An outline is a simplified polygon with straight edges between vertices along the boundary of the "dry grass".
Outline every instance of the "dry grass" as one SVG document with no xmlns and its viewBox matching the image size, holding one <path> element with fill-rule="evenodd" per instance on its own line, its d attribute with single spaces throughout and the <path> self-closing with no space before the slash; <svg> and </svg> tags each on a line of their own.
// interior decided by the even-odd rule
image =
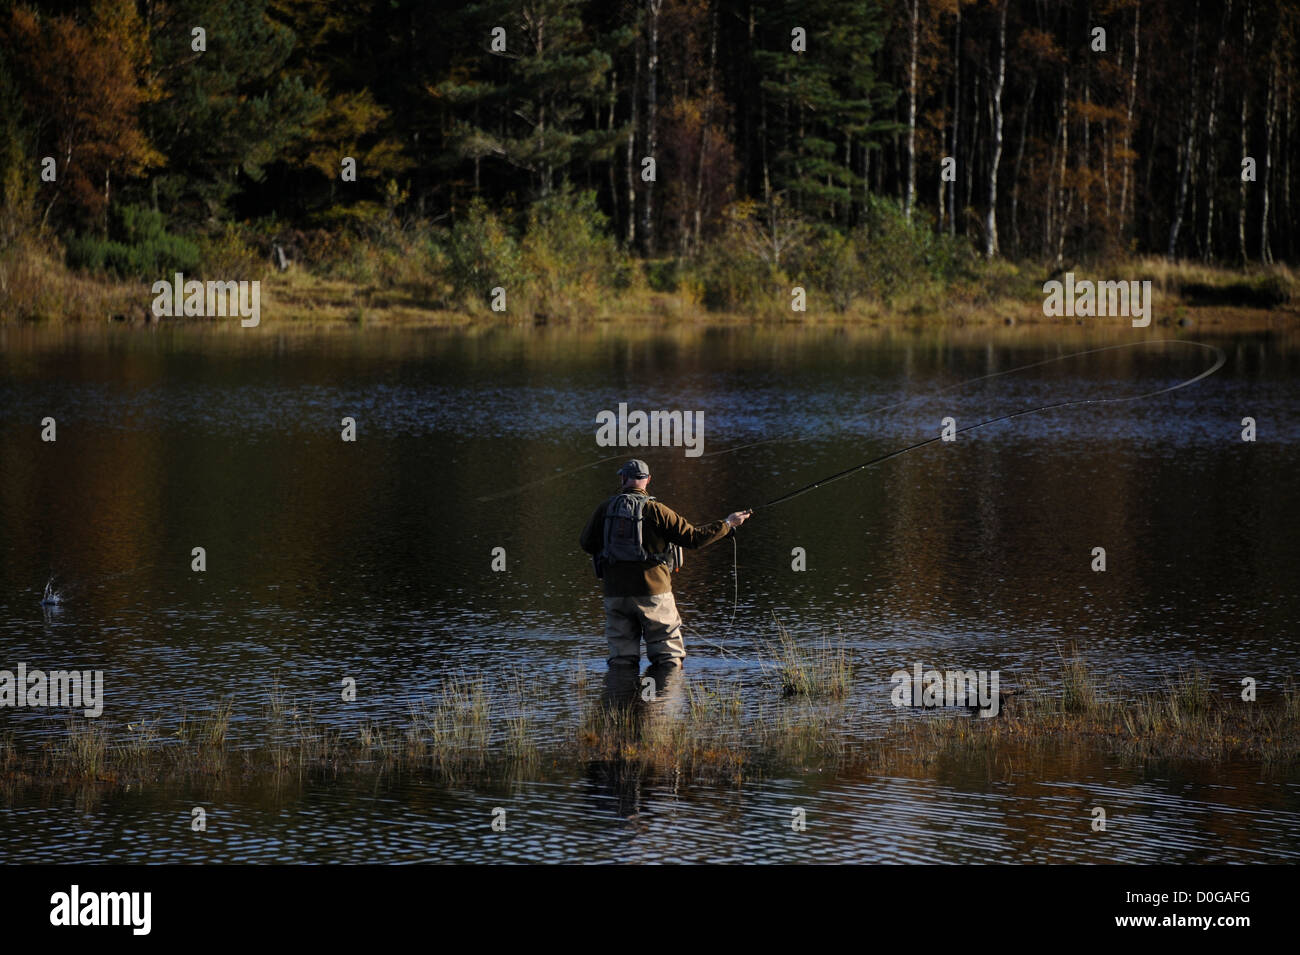
<svg viewBox="0 0 1300 955">
<path fill-rule="evenodd" d="M 772 664 L 763 663 L 764 669 L 774 675 L 784 696 L 797 696 L 813 699 L 843 699 L 848 693 L 852 677 L 852 669 L 848 662 L 842 637 L 833 644 L 826 634 L 814 645 L 805 645 L 796 640 L 786 627 L 774 618 L 777 635 L 777 644 L 767 646 L 767 653 L 776 661 Z"/>
<path fill-rule="evenodd" d="M 28 243 L 17 243 L 0 250 L 0 322 L 11 321 L 61 322 L 66 321 L 103 322 L 115 317 L 126 319 L 142 318 L 152 299 L 146 284 L 103 280 L 70 272 L 53 252 Z"/>
<path fill-rule="evenodd" d="M 29 752 L 0 737 L 0 782 L 100 783 L 207 778 L 216 782 L 312 775 L 417 773 L 447 784 L 498 783 L 594 768 L 625 779 L 690 781 L 735 787 L 759 777 L 812 770 L 859 769 L 890 774 L 929 773 L 946 764 L 978 762 L 1022 773 L 1047 758 L 1068 760 L 1098 753 L 1137 763 L 1180 759 L 1212 764 L 1245 758 L 1268 772 L 1292 771 L 1300 761 L 1300 691 L 1291 686 L 1274 703 L 1247 703 L 1217 694 L 1207 674 L 1195 669 L 1176 674 L 1157 690 L 1130 694 L 1121 681 L 1095 676 L 1077 651 L 1065 652 L 1054 670 L 1025 679 L 995 718 L 972 717 L 964 708 L 899 712 L 874 739 L 855 737 L 845 696 L 849 673 L 842 646 L 797 647 L 784 631 L 775 669 L 789 677 L 749 693 L 741 683 L 679 678 L 653 700 L 595 692 L 584 667 L 571 671 L 569 716 L 543 722 L 538 715 L 542 695 L 556 688 L 536 686 L 522 674 L 490 683 L 484 675 L 450 674 L 430 699 L 411 702 L 406 719 L 390 724 L 361 719 L 351 728 L 323 724 L 273 683 L 258 722 L 234 722 L 233 701 L 225 701 L 198 715 L 182 713 L 177 731 L 165 736 L 157 720 L 125 724 L 71 720 L 58 740 Z"/>
<path fill-rule="evenodd" d="M 1180 760 L 1215 763 L 1232 759 L 1254 760 L 1267 770 L 1288 770 L 1300 763 L 1300 693 L 1288 685 L 1276 704 L 1248 703 L 1215 694 L 1208 675 L 1198 669 L 1181 671 L 1157 691 L 1129 694 L 1121 681 L 1093 675 L 1077 650 L 1063 655 L 1058 670 L 1025 680 L 1021 694 L 1009 698 L 996 719 L 949 717 L 906 721 L 877 745 L 869 761 L 878 765 L 893 758 L 892 751 L 901 747 L 914 763 L 929 764 L 945 756 L 982 754 L 991 758 L 1005 753 L 1091 751 L 1115 756 L 1134 763 Z"/>
<path fill-rule="evenodd" d="M 71 774 L 81 776 L 97 776 L 104 770 L 110 749 L 109 741 L 106 729 L 97 722 L 69 720 L 66 734 L 58 749 L 58 758 Z"/>
<path fill-rule="evenodd" d="M 1218 304 L 1238 304 L 1267 308 L 1281 308 L 1300 304 L 1300 278 L 1286 264 L 1252 265 L 1244 269 L 1230 268 L 1191 261 L 1172 261 L 1159 257 L 1144 257 L 1132 263 L 1133 276 L 1151 280 L 1155 289 L 1167 295 L 1177 296 L 1189 302 L 1201 300 Z"/>
</svg>

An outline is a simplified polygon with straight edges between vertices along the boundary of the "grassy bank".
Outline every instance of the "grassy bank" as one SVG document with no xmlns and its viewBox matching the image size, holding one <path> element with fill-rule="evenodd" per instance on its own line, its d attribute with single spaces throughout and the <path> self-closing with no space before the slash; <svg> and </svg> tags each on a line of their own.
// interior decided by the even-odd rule
<svg viewBox="0 0 1300 955">
<path fill-rule="evenodd" d="M 1129 695 L 1118 681 L 1093 675 L 1078 654 L 1064 656 L 1058 669 L 1025 677 L 994 718 L 979 718 L 963 708 L 894 711 L 865 736 L 846 697 L 850 673 L 841 649 L 828 642 L 804 648 L 786 638 L 757 686 L 670 675 L 663 697 L 648 702 L 636 681 L 624 696 L 597 691 L 583 667 L 571 672 L 565 718 L 542 720 L 539 690 L 521 677 L 502 683 L 465 675 L 450 676 L 431 699 L 412 705 L 404 720 L 385 724 L 363 720 L 349 727 L 327 725 L 272 686 L 260 718 L 234 730 L 229 700 L 181 719 L 179 727 L 163 735 L 157 722 L 70 721 L 59 737 L 33 749 L 0 738 L 0 784 L 9 791 L 33 784 L 125 786 L 199 779 L 226 784 L 309 776 L 417 774 L 444 784 L 509 781 L 582 771 L 597 764 L 634 777 L 738 786 L 755 779 L 811 770 L 923 775 L 957 759 L 1014 771 L 1043 756 L 1099 754 L 1137 765 L 1173 761 L 1213 766 L 1244 759 L 1266 773 L 1291 772 L 1300 758 L 1300 693 L 1291 687 L 1272 703 L 1245 703 L 1217 695 L 1201 671 L 1179 673 L 1158 690 Z"/>
<path fill-rule="evenodd" d="M 192 241 L 160 231 L 123 233 L 123 241 L 62 245 L 54 238 L 28 235 L 0 249 L 0 321 L 72 322 L 151 322 L 152 283 L 182 270 L 187 278 L 260 281 L 262 322 L 271 324 L 479 326 L 516 325 L 792 323 L 873 326 L 937 326 L 1049 324 L 1129 325 L 1129 318 L 1048 318 L 1043 315 L 1043 282 L 1070 270 L 1079 278 L 1151 280 L 1155 299 L 1154 325 L 1253 329 L 1300 321 L 1300 278 L 1285 265 L 1241 269 L 1147 258 L 1052 265 L 981 258 L 966 244 L 905 220 L 890 203 L 878 203 L 866 224 L 846 234 L 791 220 L 776 222 L 742 203 L 727 216 L 727 226 L 691 258 L 630 256 L 615 242 L 589 194 L 565 193 L 512 218 L 477 205 L 453 228 L 387 218 L 358 233 L 283 231 L 228 225 L 222 233 Z M 794 288 L 804 289 L 806 311 L 792 308 Z M 288 264 L 282 271 L 270 265 L 280 254 Z"/>
<path fill-rule="evenodd" d="M 571 314 L 533 301 L 500 315 L 485 308 L 440 306 L 409 285 L 354 285 L 344 280 L 297 271 L 268 277 L 264 285 L 265 314 L 273 321 L 333 325 L 462 327 L 504 325 L 561 326 L 605 324 L 629 326 L 790 324 L 794 325 L 922 328 L 1078 325 L 1122 328 L 1131 326 L 1128 317 L 1080 318 L 1043 316 L 1041 287 L 1049 271 L 1033 264 L 998 263 L 977 283 L 903 293 L 887 301 L 863 294 L 841 310 L 817 301 L 815 288 L 809 290 L 807 312 L 791 311 L 789 289 L 774 291 L 767 302 L 754 301 L 747 309 L 710 309 L 688 288 L 656 289 L 643 285 L 610 293 Z M 1157 300 L 1153 326 L 1247 331 L 1300 326 L 1300 281 L 1283 266 L 1257 272 L 1169 264 L 1161 260 L 1140 260 L 1091 269 L 1078 275 L 1151 277 Z"/>
<path fill-rule="evenodd" d="M 1034 263 L 988 265 L 981 279 L 951 287 L 913 290 L 885 300 L 866 294 L 854 297 L 845 309 L 828 307 L 810 287 L 806 313 L 789 310 L 789 290 L 774 291 L 767 302 L 753 301 L 748 308 L 708 308 L 692 289 L 670 285 L 658 290 L 642 280 L 622 290 L 600 292 L 574 307 L 571 300 L 557 305 L 545 296 L 507 302 L 508 310 L 500 314 L 476 303 L 460 303 L 438 296 L 421 283 L 394 281 L 363 283 L 298 267 L 262 276 L 262 324 L 349 327 L 468 327 L 622 325 L 626 326 L 787 324 L 792 325 L 921 328 L 1078 325 L 1129 328 L 1126 317 L 1080 318 L 1043 316 L 1041 287 L 1050 272 Z M 1300 327 L 1300 282 L 1285 265 L 1250 271 L 1166 262 L 1151 258 L 1079 270 L 1078 276 L 1132 276 L 1152 279 L 1156 297 L 1153 326 L 1238 331 Z M 145 284 L 71 272 L 45 256 L 28 251 L 11 257 L 0 285 L 0 321 L 149 324 L 152 296 Z M 210 323 L 237 319 L 164 319 L 168 322 Z M 636 268 L 650 270 L 653 262 Z"/>
</svg>

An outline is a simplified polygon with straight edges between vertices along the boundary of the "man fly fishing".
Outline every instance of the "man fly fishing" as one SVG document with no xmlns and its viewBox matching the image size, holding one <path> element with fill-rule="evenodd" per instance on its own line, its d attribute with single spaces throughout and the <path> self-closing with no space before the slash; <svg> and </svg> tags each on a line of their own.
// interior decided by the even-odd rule
<svg viewBox="0 0 1300 955">
<path fill-rule="evenodd" d="M 696 526 L 645 492 L 651 476 L 645 461 L 632 458 L 617 471 L 622 483 L 620 492 L 599 505 L 581 533 L 579 544 L 593 558 L 597 575 L 603 579 L 609 664 L 639 666 L 641 637 L 645 638 L 646 654 L 653 665 L 678 664 L 686 656 L 680 620 L 672 591 L 671 573 L 682 566 L 682 548 L 697 549 L 727 537 L 750 516 L 751 511 L 733 512 L 724 519 Z"/>
</svg>

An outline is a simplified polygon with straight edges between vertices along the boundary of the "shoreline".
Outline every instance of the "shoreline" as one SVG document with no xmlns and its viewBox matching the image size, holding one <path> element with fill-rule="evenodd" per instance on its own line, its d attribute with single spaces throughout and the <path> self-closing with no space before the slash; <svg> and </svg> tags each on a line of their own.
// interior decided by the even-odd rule
<svg viewBox="0 0 1300 955">
<path fill-rule="evenodd" d="M 568 329 L 701 328 L 813 328 L 875 331 L 1036 328 L 1123 331 L 1149 336 L 1156 330 L 1248 332 L 1300 329 L 1300 281 L 1287 265 L 1227 267 L 1149 257 L 1073 265 L 1053 271 L 1036 261 L 980 260 L 959 276 L 941 279 L 921 273 L 885 293 L 862 284 L 865 279 L 833 274 L 820 282 L 843 280 L 844 289 L 827 288 L 797 273 L 758 284 L 751 277 L 726 301 L 710 301 L 701 283 L 699 262 L 624 258 L 619 280 L 603 274 L 581 279 L 520 278 L 505 301 L 505 312 L 491 311 L 487 300 L 458 289 L 450 272 L 429 270 L 411 258 L 353 276 L 331 261 L 276 272 L 252 259 L 201 268 L 193 277 L 238 276 L 257 286 L 259 325 L 243 328 L 239 318 L 159 317 L 152 312 L 156 299 L 149 282 L 74 271 L 49 252 L 21 250 L 0 261 L 0 328 L 61 326 L 230 327 L 246 335 L 270 328 L 422 328 L 469 331 L 508 328 Z M 1096 316 L 1047 315 L 1049 287 L 1065 276 L 1068 288 L 1079 285 L 1125 276 L 1134 286 L 1140 278 L 1144 292 L 1130 304 L 1148 315 L 1149 324 L 1135 327 L 1128 315 Z M 793 311 L 792 292 L 801 288 L 805 311 Z M 874 270 L 890 275 L 890 264 L 880 261 Z M 1129 301 L 1108 305 L 1128 311 Z"/>
<path fill-rule="evenodd" d="M 844 314 L 811 314 L 794 318 L 695 309 L 674 314 L 663 311 L 638 311 L 627 306 L 616 314 L 547 321 L 434 309 L 379 308 L 366 312 L 363 321 L 328 313 L 265 315 L 257 327 L 241 328 L 239 318 L 159 318 L 120 314 L 101 320 L 71 319 L 64 321 L 0 320 L 0 333 L 17 331 L 88 330 L 115 328 L 155 330 L 169 328 L 239 334 L 254 337 L 257 333 L 297 331 L 424 330 L 471 333 L 529 330 L 578 334 L 596 331 L 691 331 L 781 330 L 865 333 L 977 333 L 983 335 L 1068 329 L 1081 335 L 1131 333 L 1141 336 L 1203 334 L 1225 335 L 1300 331 L 1300 309 L 1288 307 L 1271 310 L 1228 306 L 1178 305 L 1172 315 L 1156 316 L 1146 328 L 1134 328 L 1126 317 L 1078 318 L 1044 317 L 1031 303 L 1007 302 L 984 306 L 958 305 L 946 310 L 914 311 L 863 310 Z"/>
</svg>

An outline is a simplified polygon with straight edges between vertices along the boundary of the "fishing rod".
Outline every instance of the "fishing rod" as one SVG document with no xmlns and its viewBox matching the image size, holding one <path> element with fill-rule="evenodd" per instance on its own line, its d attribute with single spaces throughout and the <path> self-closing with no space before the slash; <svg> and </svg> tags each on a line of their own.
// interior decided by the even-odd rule
<svg viewBox="0 0 1300 955">
<path fill-rule="evenodd" d="M 1174 343 L 1190 345 L 1210 350 L 1217 356 L 1214 364 L 1194 377 L 1171 386 L 1137 395 L 1106 398 L 1075 399 L 1047 404 L 994 417 L 956 430 L 953 435 L 965 433 L 1000 422 L 1027 415 L 1069 406 L 1134 401 L 1169 393 L 1189 386 L 1217 372 L 1226 362 L 1226 352 L 1215 346 L 1199 342 L 1166 340 Z M 775 506 L 863 470 L 942 440 L 944 435 L 940 434 L 849 467 L 749 509 L 750 513 Z M 1155 341 L 1101 348 L 1074 354 L 1078 355 L 1141 344 L 1155 344 Z M 1063 359 L 1051 359 L 1012 370 L 1021 370 Z M 983 377 L 990 378 L 1011 372 L 1007 371 Z"/>
<path fill-rule="evenodd" d="M 910 395 L 895 402 L 877 407 L 862 413 L 863 417 L 894 409 L 923 398 L 933 398 L 976 383 L 1034 368 L 1083 356 L 1111 350 L 1158 344 L 1180 344 L 1185 343 L 1175 339 L 1125 343 L 1105 346 L 1074 352 L 961 381 L 922 395 Z M 762 440 L 703 454 L 701 458 L 723 455 L 784 440 L 790 436 L 802 433 L 800 429 L 792 429 L 782 434 Z"/>
<path fill-rule="evenodd" d="M 1069 353 L 964 380 L 925 394 L 913 395 L 865 411 L 861 415 L 868 416 L 891 410 L 924 398 L 931 398 L 981 382 L 1054 363 L 1111 350 L 1165 344 L 1202 344 L 1174 339 L 1159 339 L 1140 342 L 1132 342 L 1105 346 Z M 479 496 L 475 502 L 484 503 L 509 497 L 602 464 L 624 459 L 627 452 L 621 452 L 551 474 L 511 488 Z M 702 454 L 700 459 L 725 455 L 786 440 L 802 440 L 796 436 L 802 433 L 802 429 L 790 429 L 780 435 Z"/>
<path fill-rule="evenodd" d="M 1135 395 L 1106 398 L 1077 399 L 1047 404 L 994 417 L 956 430 L 954 434 L 965 433 L 1000 422 L 1027 415 L 1069 406 L 1135 401 L 1177 391 L 1202 380 L 1217 372 L 1226 362 L 1226 354 L 1222 349 L 1205 343 L 1176 340 L 1157 341 L 1108 346 L 1047 360 L 992 374 L 961 383 L 955 387 L 1082 355 L 1138 345 L 1166 343 L 1191 345 L 1209 350 L 1216 356 L 1213 365 L 1195 376 L 1168 387 Z M 944 439 L 941 434 L 889 452 L 822 478 L 749 509 L 748 513 L 778 505 L 866 469 Z M 738 551 L 733 531 L 733 612 L 727 630 L 729 635 L 738 610 Z M 696 633 L 705 643 L 738 660 L 740 657 Z"/>
<path fill-rule="evenodd" d="M 1027 415 L 1069 406 L 1134 401 L 1169 393 L 1191 385 L 1217 372 L 1226 362 L 1226 354 L 1216 346 L 1177 339 L 1158 339 L 1103 346 L 1053 357 L 958 382 L 924 395 L 914 395 L 865 412 L 869 415 L 892 409 L 924 397 L 930 398 L 980 382 L 1079 357 L 1119 349 L 1169 344 L 1194 346 L 1214 352 L 1216 359 L 1212 366 L 1194 377 L 1168 387 L 1140 394 L 1113 398 L 1077 399 L 1052 403 L 991 418 L 957 430 L 954 434 L 966 433 L 1000 422 Z M 835 473 L 748 509 L 748 513 L 776 506 L 861 471 L 942 440 L 941 434 L 889 452 Z M 571 474 L 620 458 L 620 454 L 602 458 L 513 488 L 480 497 L 479 502 L 499 499 Z M 738 611 L 738 546 L 733 533 L 733 610 L 726 634 L 732 630 Z M 702 457 L 713 457 L 785 440 L 786 434 L 709 453 Z M 704 642 L 723 653 L 738 658 L 735 654 L 696 633 Z"/>
</svg>

